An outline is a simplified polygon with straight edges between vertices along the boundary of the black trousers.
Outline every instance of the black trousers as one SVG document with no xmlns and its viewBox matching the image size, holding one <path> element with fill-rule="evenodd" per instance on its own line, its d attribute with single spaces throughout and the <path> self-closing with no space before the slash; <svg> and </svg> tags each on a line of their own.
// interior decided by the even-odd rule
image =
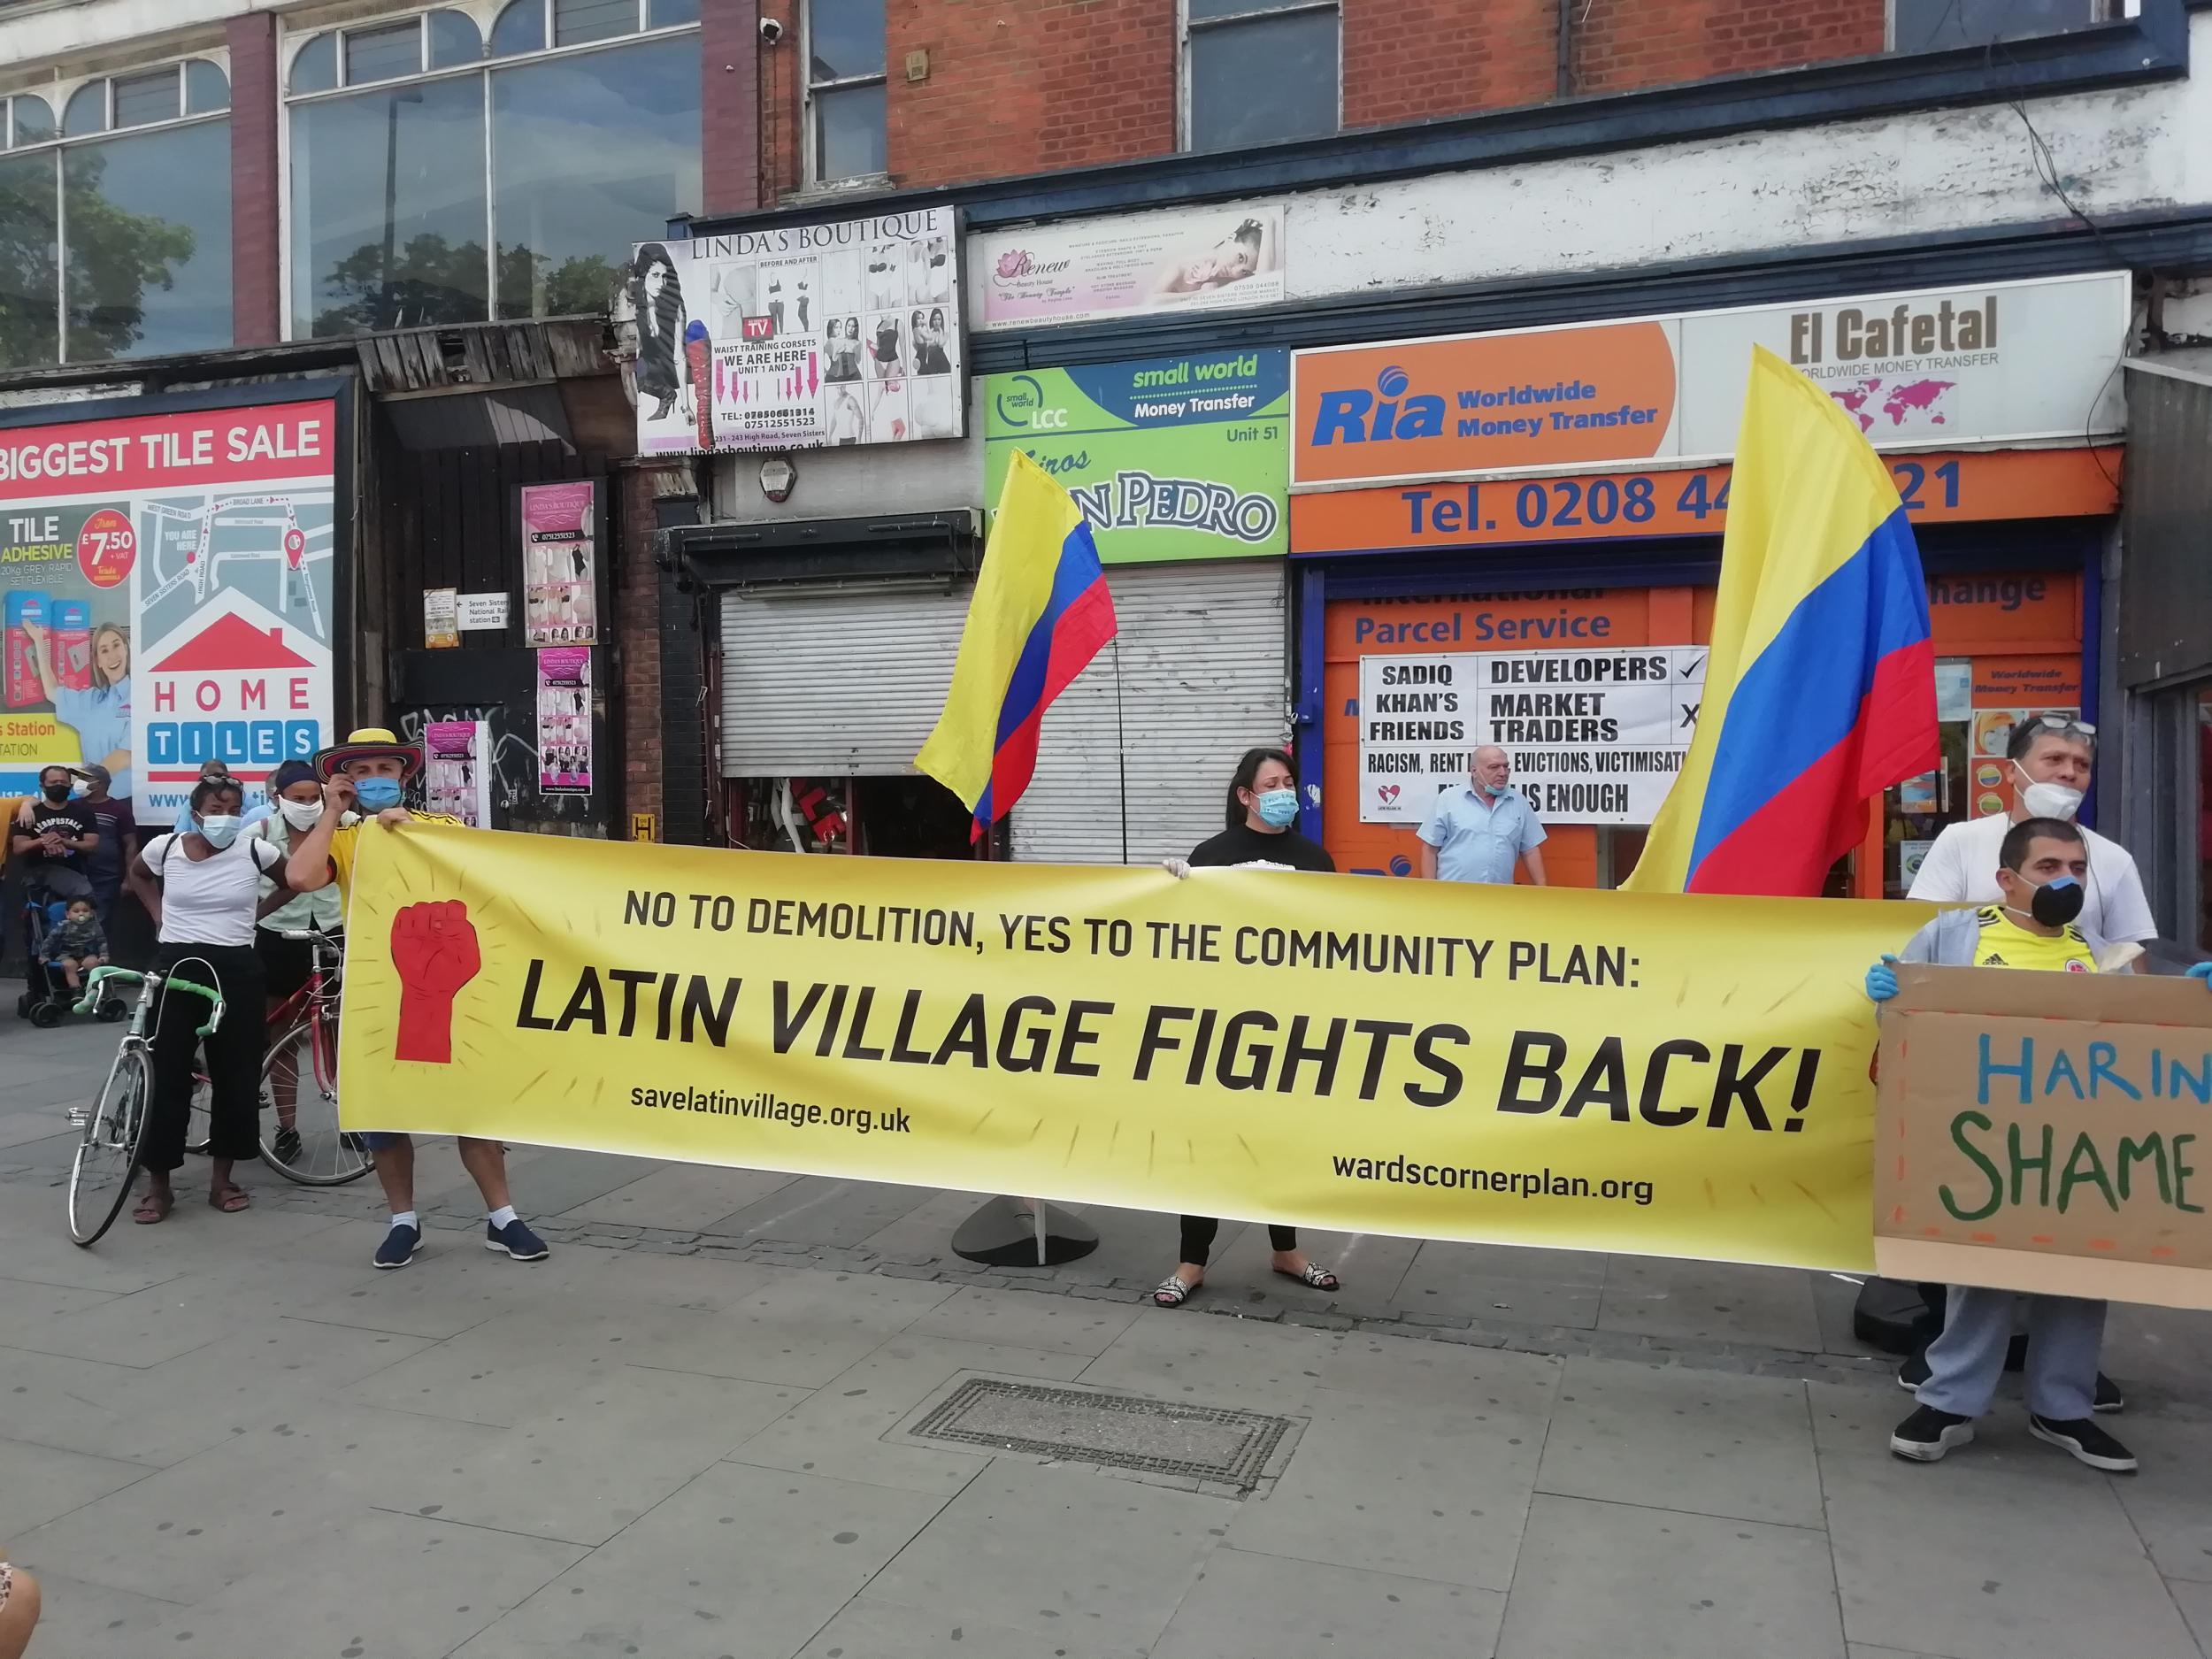
<svg viewBox="0 0 2212 1659">
<path fill-rule="evenodd" d="M 211 1011 L 206 1000 L 188 993 L 164 989 L 153 1037 L 153 1094 L 141 1163 L 147 1171 L 167 1173 L 183 1164 L 196 1053 L 204 1042 L 211 1094 L 210 1156 L 219 1158 L 251 1160 L 258 1156 L 259 1075 L 265 1051 L 265 995 L 263 969 L 251 946 L 162 945 L 156 950 L 155 967 L 219 989 L 226 1002 L 225 1019 L 216 1033 L 203 1041 L 195 1034 Z"/>
<path fill-rule="evenodd" d="M 1218 1218 L 1182 1216 L 1181 1220 L 1180 1261 L 1202 1267 L 1208 1264 L 1211 1248 L 1220 1224 Z M 1271 1247 L 1277 1252 L 1287 1253 L 1298 1248 L 1295 1230 L 1290 1227 L 1271 1225 L 1268 1230 Z"/>
</svg>

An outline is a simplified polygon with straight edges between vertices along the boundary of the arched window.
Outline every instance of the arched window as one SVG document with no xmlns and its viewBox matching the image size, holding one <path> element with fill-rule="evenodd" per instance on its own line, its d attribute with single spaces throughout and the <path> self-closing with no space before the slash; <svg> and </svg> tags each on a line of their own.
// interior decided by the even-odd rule
<svg viewBox="0 0 2212 1659">
<path fill-rule="evenodd" d="M 299 50 L 293 59 L 288 89 L 296 96 L 334 89 L 337 85 L 337 35 L 333 31 L 312 36 Z"/>
<path fill-rule="evenodd" d="M 63 126 L 64 136 L 73 137 L 98 134 L 108 130 L 108 81 L 101 80 L 87 83 L 73 95 L 65 107 Z"/>
<path fill-rule="evenodd" d="M 451 9 L 431 12 L 427 18 L 429 65 L 433 70 L 457 66 L 477 62 L 485 56 L 483 39 L 475 22 L 466 14 Z"/>
<path fill-rule="evenodd" d="M 495 22 L 491 36 L 490 56 L 501 57 L 541 50 L 546 47 L 544 0 L 511 0 Z"/>
<path fill-rule="evenodd" d="M 52 108 L 43 98 L 33 94 L 19 94 L 10 100 L 12 119 L 11 145 L 19 147 L 48 142 L 57 135 Z"/>
</svg>

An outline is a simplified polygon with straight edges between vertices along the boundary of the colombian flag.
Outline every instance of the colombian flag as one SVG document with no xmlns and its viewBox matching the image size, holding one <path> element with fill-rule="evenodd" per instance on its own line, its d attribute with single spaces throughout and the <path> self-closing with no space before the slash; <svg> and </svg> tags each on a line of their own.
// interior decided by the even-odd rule
<svg viewBox="0 0 2212 1659">
<path fill-rule="evenodd" d="M 1867 799 L 1940 764 L 1926 589 L 1914 538 L 1889 472 L 1848 416 L 1811 381 L 1767 350 L 1755 348 L 1732 485 L 1709 662 L 1695 736 L 1626 887 L 1632 890 L 1816 896 L 1833 861 L 1864 838 Z"/>
<path fill-rule="evenodd" d="M 1070 494 L 1025 453 L 1016 452 L 1003 488 L 942 712 L 915 764 L 957 795 L 974 815 L 973 839 L 1010 811 L 1033 777 L 1043 712 L 1117 632 L 1116 615 L 1090 529 Z"/>
</svg>

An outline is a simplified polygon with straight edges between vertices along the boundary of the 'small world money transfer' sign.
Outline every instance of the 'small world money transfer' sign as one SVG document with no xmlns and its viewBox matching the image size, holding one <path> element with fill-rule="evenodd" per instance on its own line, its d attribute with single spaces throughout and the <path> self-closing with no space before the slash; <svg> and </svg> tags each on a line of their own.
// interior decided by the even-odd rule
<svg viewBox="0 0 2212 1659">
<path fill-rule="evenodd" d="M 1699 647 L 1363 657 L 1360 662 L 1360 759 L 1361 821 L 1417 826 L 1426 819 L 1437 793 L 1466 779 L 1474 750 L 1486 745 L 1501 746 L 1512 762 L 1514 781 L 1540 818 L 1554 824 L 1640 825 L 1651 823 L 1684 761 L 1702 696 L 1708 648 Z"/>
</svg>

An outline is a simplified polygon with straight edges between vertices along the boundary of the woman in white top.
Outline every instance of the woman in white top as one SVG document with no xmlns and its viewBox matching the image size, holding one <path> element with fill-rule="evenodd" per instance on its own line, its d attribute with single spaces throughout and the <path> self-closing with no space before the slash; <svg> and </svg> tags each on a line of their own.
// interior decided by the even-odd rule
<svg viewBox="0 0 2212 1659">
<path fill-rule="evenodd" d="M 192 829 L 150 840 L 127 872 L 129 883 L 158 926 L 155 966 L 163 972 L 177 969 L 220 990 L 227 1008 L 221 1024 L 204 1041 L 211 1084 L 210 1205 L 228 1214 L 248 1208 L 249 1197 L 232 1179 L 234 1163 L 257 1156 L 259 1076 L 265 1053 L 265 975 L 253 947 L 257 920 L 288 898 L 282 853 L 266 839 L 243 838 L 242 788 L 235 780 L 204 779 L 191 793 Z M 183 1163 L 199 1025 L 206 1017 L 198 998 L 163 995 L 152 1043 L 154 1088 L 141 1159 L 150 1184 L 133 1217 L 142 1225 L 161 1222 L 174 1206 L 170 1174 Z M 273 891 L 263 897 L 263 876 L 273 878 Z"/>
</svg>

